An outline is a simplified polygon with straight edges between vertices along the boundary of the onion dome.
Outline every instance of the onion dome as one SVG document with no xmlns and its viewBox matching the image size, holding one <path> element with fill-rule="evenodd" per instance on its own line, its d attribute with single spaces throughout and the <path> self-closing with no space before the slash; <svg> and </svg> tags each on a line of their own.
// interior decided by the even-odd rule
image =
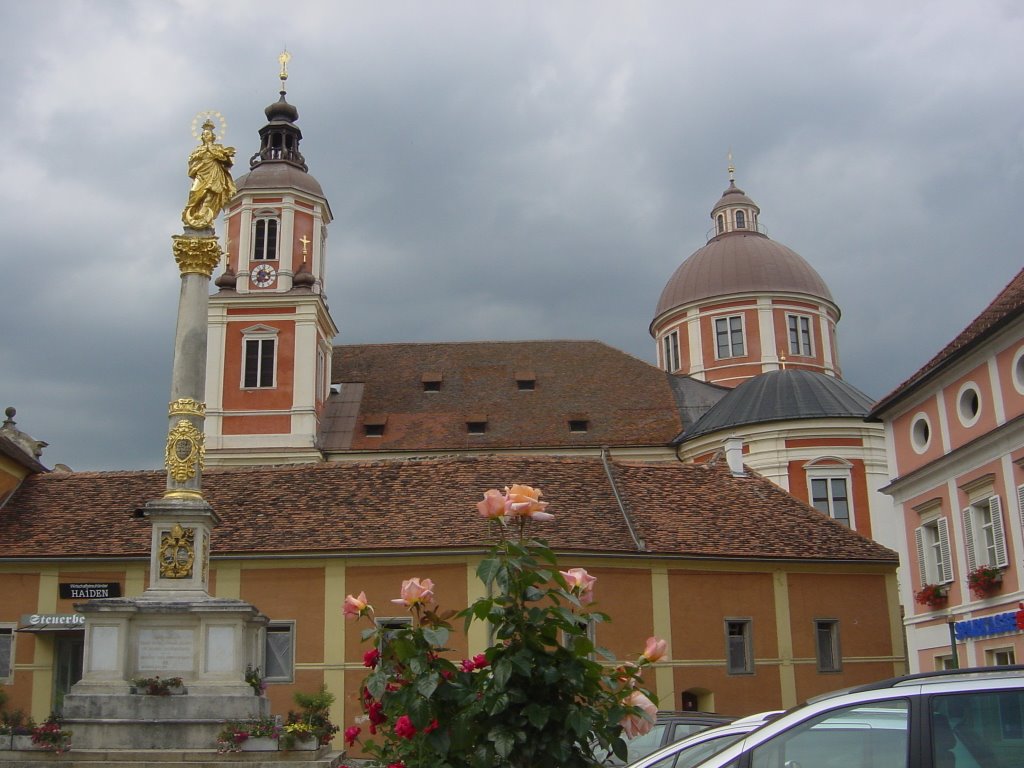
<svg viewBox="0 0 1024 768">
<path fill-rule="evenodd" d="M 741 294 L 781 293 L 806 295 L 835 305 L 831 292 L 822 278 L 808 262 L 791 249 L 770 239 L 763 232 L 758 220 L 760 208 L 730 179 L 730 185 L 710 213 L 715 226 L 710 240 L 681 264 L 664 287 L 655 312 L 655 319 L 674 309 L 706 300 Z"/>
<path fill-rule="evenodd" d="M 298 109 L 287 101 L 284 85 L 287 78 L 286 60 L 282 60 L 280 99 L 264 109 L 268 122 L 260 131 L 260 148 L 250 159 L 250 172 L 236 180 L 236 186 L 239 192 L 255 189 L 277 189 L 289 187 L 318 196 L 324 197 L 322 187 L 316 179 L 308 174 L 308 167 L 299 149 L 302 134 L 296 123 L 298 116 Z"/>
<path fill-rule="evenodd" d="M 315 276 L 309 271 L 305 262 L 303 262 L 293 277 L 293 287 L 298 288 L 312 289 L 316 281 Z"/>
<path fill-rule="evenodd" d="M 236 290 L 237 278 L 235 272 L 228 266 L 223 273 L 218 276 L 214 282 L 217 287 L 221 290 Z"/>
<path fill-rule="evenodd" d="M 799 369 L 788 369 L 767 372 L 743 382 L 724 396 L 675 441 L 683 442 L 698 436 L 762 422 L 827 418 L 853 418 L 861 420 L 868 414 L 873 404 L 873 399 L 839 378 L 814 371 Z"/>
</svg>

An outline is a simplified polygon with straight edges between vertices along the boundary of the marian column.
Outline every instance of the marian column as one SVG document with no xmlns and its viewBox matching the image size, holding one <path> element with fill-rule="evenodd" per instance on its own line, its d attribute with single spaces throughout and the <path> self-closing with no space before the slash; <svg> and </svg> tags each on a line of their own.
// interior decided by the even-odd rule
<svg viewBox="0 0 1024 768">
<path fill-rule="evenodd" d="M 205 114 L 198 145 L 188 157 L 188 174 L 193 181 L 182 217 L 184 233 L 173 237 L 173 252 L 181 277 L 165 455 L 166 487 L 162 497 L 146 504 L 143 510 L 152 528 L 148 588 L 139 596 L 90 600 L 76 606 L 86 617 L 83 677 L 64 698 L 64 720 L 74 732 L 76 749 L 163 749 L 208 750 L 215 746 L 215 735 L 225 720 L 241 720 L 269 715 L 269 701 L 246 682 L 246 669 L 261 665 L 261 631 L 268 621 L 253 605 L 239 599 L 211 597 L 208 587 L 211 532 L 220 520 L 202 495 L 208 298 L 210 277 L 221 256 L 213 222 L 236 192 L 230 172 L 235 149 L 218 144 L 215 123 Z M 182 678 L 178 696 L 149 696 L 133 680 Z"/>
</svg>

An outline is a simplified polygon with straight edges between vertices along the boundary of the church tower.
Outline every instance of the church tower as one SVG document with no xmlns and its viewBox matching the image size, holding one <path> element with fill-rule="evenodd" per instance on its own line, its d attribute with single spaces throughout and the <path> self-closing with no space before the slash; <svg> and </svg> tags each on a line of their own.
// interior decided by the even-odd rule
<svg viewBox="0 0 1024 768">
<path fill-rule="evenodd" d="M 649 330 L 658 344 L 658 366 L 669 372 L 683 374 L 732 388 L 765 372 L 788 369 L 801 369 L 841 377 L 836 344 L 836 325 L 841 314 L 825 282 L 813 267 L 793 250 L 767 237 L 759 220 L 760 208 L 734 182 L 734 168 L 729 164 L 729 185 L 711 211 L 712 226 L 706 244 L 684 261 L 666 283 Z"/>
<path fill-rule="evenodd" d="M 302 134 L 296 123 L 299 111 L 286 100 L 288 53 L 281 54 L 280 99 L 266 108 L 267 123 L 259 132 L 260 148 L 250 159 L 250 172 L 236 180 L 237 192 L 226 211 L 226 267 L 215 283 L 219 291 L 210 298 L 207 390 L 206 455 L 208 464 L 285 463 L 322 460 L 316 439 L 329 387 L 332 341 L 338 330 L 328 310 L 324 289 L 327 226 L 333 217 L 319 182 L 311 175 L 299 147 Z"/>
</svg>

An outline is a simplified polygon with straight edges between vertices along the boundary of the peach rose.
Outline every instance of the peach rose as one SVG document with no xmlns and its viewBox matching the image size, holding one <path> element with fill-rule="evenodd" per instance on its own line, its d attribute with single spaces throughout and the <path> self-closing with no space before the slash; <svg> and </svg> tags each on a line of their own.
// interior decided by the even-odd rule
<svg viewBox="0 0 1024 768">
<path fill-rule="evenodd" d="M 625 706 L 636 707 L 642 710 L 640 714 L 631 713 L 625 716 L 619 723 L 622 727 L 627 738 L 631 739 L 649 732 L 656 721 L 657 713 L 657 708 L 651 700 L 640 691 L 634 689 L 624 701 Z"/>
<path fill-rule="evenodd" d="M 501 492 L 496 489 L 491 489 L 485 492 L 483 501 L 478 502 L 477 507 L 480 515 L 486 518 L 496 519 L 503 518 L 506 513 L 506 501 Z"/>
<path fill-rule="evenodd" d="M 593 588 L 597 579 L 589 574 L 584 568 L 571 568 L 567 571 L 562 571 L 558 572 L 565 578 L 569 592 L 577 596 L 581 604 L 586 605 L 590 604 L 593 600 Z"/>
<path fill-rule="evenodd" d="M 347 595 L 344 602 L 343 613 L 346 619 L 354 620 L 363 615 L 368 610 L 372 610 L 372 607 L 368 605 L 367 598 L 364 592 L 360 592 L 358 596 Z"/>
<path fill-rule="evenodd" d="M 653 636 L 647 639 L 644 652 L 641 657 L 652 663 L 657 662 L 665 656 L 667 649 L 667 641 Z"/>
<path fill-rule="evenodd" d="M 510 515 L 528 517 L 535 520 L 542 521 L 553 520 L 554 516 L 543 511 L 549 503 L 539 501 L 542 491 L 526 485 L 515 484 L 510 488 L 506 487 L 506 504 Z"/>
<path fill-rule="evenodd" d="M 419 604 L 428 604 L 434 601 L 434 597 L 433 590 L 434 584 L 429 578 L 421 580 L 417 578 L 407 580 L 403 581 L 401 591 L 401 597 L 396 599 L 392 599 L 391 602 L 397 604 L 405 605 L 410 607 Z"/>
</svg>

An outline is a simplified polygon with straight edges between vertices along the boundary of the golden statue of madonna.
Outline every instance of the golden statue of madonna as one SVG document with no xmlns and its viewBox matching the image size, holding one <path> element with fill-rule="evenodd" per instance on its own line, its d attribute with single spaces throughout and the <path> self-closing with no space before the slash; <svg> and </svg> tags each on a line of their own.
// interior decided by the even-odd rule
<svg viewBox="0 0 1024 768">
<path fill-rule="evenodd" d="M 182 213 L 182 222 L 192 229 L 200 230 L 212 228 L 214 220 L 235 194 L 236 188 L 229 170 L 233 164 L 235 149 L 217 143 L 212 120 L 208 119 L 203 123 L 199 146 L 188 157 L 188 174 L 193 180 L 187 204 Z"/>
</svg>

